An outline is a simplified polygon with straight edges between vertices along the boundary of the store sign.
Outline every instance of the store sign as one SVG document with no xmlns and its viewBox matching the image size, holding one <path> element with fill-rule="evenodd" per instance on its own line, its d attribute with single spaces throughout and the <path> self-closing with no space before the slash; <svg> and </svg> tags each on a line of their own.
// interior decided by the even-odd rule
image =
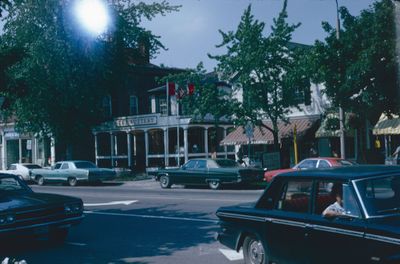
<svg viewBox="0 0 400 264">
<path fill-rule="evenodd" d="M 16 132 L 6 132 L 5 135 L 6 138 L 19 138 L 20 134 Z"/>
<path fill-rule="evenodd" d="M 115 123 L 115 127 L 119 127 L 136 126 L 148 125 L 157 124 L 157 116 L 146 116 L 142 117 L 132 117 L 120 119 L 115 120 L 114 125 Z"/>
<path fill-rule="evenodd" d="M 26 149 L 28 150 L 32 150 L 32 140 L 27 140 L 26 143 Z"/>
</svg>

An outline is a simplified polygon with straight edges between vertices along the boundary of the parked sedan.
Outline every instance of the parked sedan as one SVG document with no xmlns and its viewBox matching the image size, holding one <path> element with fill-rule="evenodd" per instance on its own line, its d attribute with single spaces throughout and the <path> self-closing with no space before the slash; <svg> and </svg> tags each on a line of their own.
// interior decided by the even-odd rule
<svg viewBox="0 0 400 264">
<path fill-rule="evenodd" d="M 25 181 L 31 181 L 31 170 L 34 169 L 41 169 L 42 167 L 36 164 L 28 163 L 12 163 L 8 168 L 8 170 L 4 171 L 0 171 L 2 172 L 12 174 L 17 176 L 21 179 Z"/>
<path fill-rule="evenodd" d="M 53 194 L 35 193 L 21 180 L 16 176 L 8 174 L 0 174 L 0 239 L 4 240 L 24 236 L 46 236 L 53 242 L 59 243 L 64 241 L 71 226 L 79 224 L 83 218 L 83 204 L 81 199 L 77 198 Z"/>
<path fill-rule="evenodd" d="M 281 169 L 269 171 L 266 171 L 264 175 L 264 181 L 269 182 L 273 179 L 272 178 L 281 173 L 299 170 L 309 169 L 334 167 L 347 166 L 355 165 L 357 164 L 351 161 L 339 158 L 327 157 L 321 157 L 319 158 L 308 158 L 303 160 L 293 167 L 291 168 L 285 169 Z"/>
<path fill-rule="evenodd" d="M 219 208 L 216 214 L 220 220 L 220 230 L 218 234 L 218 241 L 228 247 L 238 251 L 242 248 L 246 264 L 291 263 L 400 263 L 400 166 L 352 166 L 351 167 L 333 168 L 321 170 L 307 170 L 281 174 L 276 177 L 257 202 L 250 204 Z M 326 214 L 325 209 L 334 207 L 341 208 L 335 215 Z"/>
<path fill-rule="evenodd" d="M 207 185 L 212 189 L 219 189 L 224 184 L 239 184 L 261 182 L 263 177 L 263 170 L 252 168 L 244 168 L 237 163 L 236 161 L 227 159 L 192 159 L 179 168 L 173 169 L 163 169 L 156 172 L 155 180 L 160 181 L 161 188 L 170 188 L 172 184 L 195 185 Z"/>
<path fill-rule="evenodd" d="M 32 180 L 34 180 L 38 185 L 42 185 L 46 183 L 66 183 L 71 186 L 75 186 L 81 182 L 99 182 L 114 179 L 116 175 L 115 171 L 111 169 L 102 168 L 98 168 L 94 163 L 87 161 L 62 161 L 57 163 L 50 169 L 33 169 L 31 175 Z"/>
</svg>

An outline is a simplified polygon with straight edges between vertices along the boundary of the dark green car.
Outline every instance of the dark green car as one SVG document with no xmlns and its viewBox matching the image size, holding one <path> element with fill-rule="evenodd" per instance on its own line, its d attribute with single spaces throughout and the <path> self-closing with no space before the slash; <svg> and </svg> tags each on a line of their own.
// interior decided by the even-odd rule
<svg viewBox="0 0 400 264">
<path fill-rule="evenodd" d="M 252 168 L 246 168 L 239 165 L 236 161 L 228 159 L 194 159 L 190 160 L 179 168 L 173 169 L 162 169 L 157 172 L 155 177 L 157 181 L 160 181 L 161 188 L 170 188 L 173 184 L 190 185 L 207 185 L 212 189 L 218 189 L 225 184 L 240 184 L 261 183 L 263 178 L 264 171 L 262 169 Z"/>
</svg>

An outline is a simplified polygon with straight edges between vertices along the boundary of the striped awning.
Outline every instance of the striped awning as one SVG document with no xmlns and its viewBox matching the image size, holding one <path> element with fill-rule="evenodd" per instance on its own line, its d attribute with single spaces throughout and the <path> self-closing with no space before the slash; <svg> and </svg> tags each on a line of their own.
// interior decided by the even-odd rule
<svg viewBox="0 0 400 264">
<path fill-rule="evenodd" d="M 282 122 L 278 122 L 278 131 L 279 129 L 278 137 L 279 143 L 282 138 L 288 138 L 293 136 L 293 131 L 296 124 L 297 131 L 297 136 L 300 137 L 304 135 L 306 131 L 310 128 L 319 120 L 319 116 L 314 116 L 310 117 L 303 117 L 291 118 L 288 123 Z M 229 133 L 220 143 L 220 145 L 244 145 L 249 143 L 249 139 L 246 135 L 244 128 L 242 126 L 236 128 L 233 132 Z M 251 144 L 273 144 L 274 140 L 272 132 L 264 127 L 255 127 Z M 272 128 L 272 121 L 267 121 L 263 123 Z"/>
<path fill-rule="evenodd" d="M 379 120 L 373 129 L 373 134 L 376 135 L 399 135 L 400 133 L 400 119 L 398 115 L 392 115 L 390 119 L 386 114 L 381 114 Z"/>
</svg>

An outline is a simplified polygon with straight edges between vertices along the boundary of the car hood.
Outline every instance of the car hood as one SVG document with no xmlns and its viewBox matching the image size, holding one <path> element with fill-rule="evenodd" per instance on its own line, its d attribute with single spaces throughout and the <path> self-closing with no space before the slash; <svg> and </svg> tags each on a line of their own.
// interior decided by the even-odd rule
<svg viewBox="0 0 400 264">
<path fill-rule="evenodd" d="M 5 211 L 23 208 L 27 208 L 42 207 L 45 205 L 51 206 L 63 204 L 67 202 L 80 202 L 81 200 L 77 198 L 66 196 L 53 194 L 37 193 L 27 193 L 25 194 L 18 194 L 4 195 L 0 195 L 0 212 Z"/>
</svg>

